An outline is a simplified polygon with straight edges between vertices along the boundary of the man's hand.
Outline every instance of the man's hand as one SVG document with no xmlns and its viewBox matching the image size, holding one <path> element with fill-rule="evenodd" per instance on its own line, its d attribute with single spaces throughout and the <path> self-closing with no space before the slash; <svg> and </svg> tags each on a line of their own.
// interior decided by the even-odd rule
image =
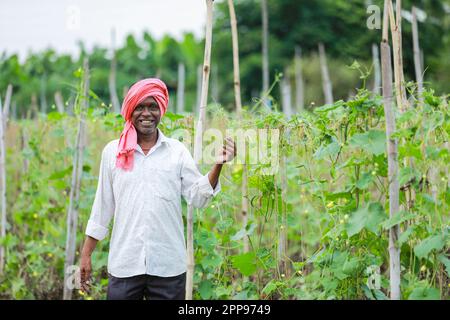
<svg viewBox="0 0 450 320">
<path fill-rule="evenodd" d="M 222 150 L 217 156 L 216 160 L 216 164 L 223 164 L 227 162 L 231 162 L 234 158 L 236 155 L 236 146 L 233 140 L 229 137 L 227 137 L 224 142 L 224 144 Z"/>
<path fill-rule="evenodd" d="M 88 294 L 90 285 L 91 280 L 90 280 L 92 268 L 91 263 L 91 255 L 95 248 L 96 244 L 98 240 L 89 236 L 87 236 L 83 247 L 81 255 L 80 270 L 80 279 L 82 291 Z"/>
<path fill-rule="evenodd" d="M 91 262 L 91 256 L 87 255 L 83 255 L 81 258 L 80 268 L 81 288 L 83 292 L 88 293 L 89 293 L 90 282 L 90 278 L 92 269 Z"/>
</svg>

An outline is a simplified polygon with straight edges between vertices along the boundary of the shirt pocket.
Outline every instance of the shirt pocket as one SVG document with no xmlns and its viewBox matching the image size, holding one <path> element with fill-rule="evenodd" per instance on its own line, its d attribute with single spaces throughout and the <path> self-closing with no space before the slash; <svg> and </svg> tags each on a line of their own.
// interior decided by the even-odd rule
<svg viewBox="0 0 450 320">
<path fill-rule="evenodd" d="M 155 195 L 160 198 L 166 201 L 170 202 L 174 202 L 179 200 L 180 196 L 181 182 L 175 165 L 166 164 L 159 166 L 152 166 L 151 171 L 155 179 L 156 185 L 154 185 Z"/>
</svg>

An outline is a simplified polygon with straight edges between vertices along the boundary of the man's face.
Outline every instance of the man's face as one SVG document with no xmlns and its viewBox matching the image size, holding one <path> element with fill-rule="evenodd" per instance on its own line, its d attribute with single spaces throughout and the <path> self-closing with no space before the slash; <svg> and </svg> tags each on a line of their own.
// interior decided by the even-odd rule
<svg viewBox="0 0 450 320">
<path fill-rule="evenodd" d="M 132 114 L 131 120 L 137 131 L 138 135 L 150 135 L 154 133 L 160 121 L 161 117 L 161 113 L 158 105 L 156 101 L 153 97 L 148 97 L 137 105 Z"/>
</svg>

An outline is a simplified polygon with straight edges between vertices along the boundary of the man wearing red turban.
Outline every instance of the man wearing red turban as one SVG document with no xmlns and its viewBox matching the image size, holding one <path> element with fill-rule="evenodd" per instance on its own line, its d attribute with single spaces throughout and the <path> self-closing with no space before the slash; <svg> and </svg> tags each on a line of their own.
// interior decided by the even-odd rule
<svg viewBox="0 0 450 320">
<path fill-rule="evenodd" d="M 169 98 L 167 87 L 160 79 L 152 78 L 139 81 L 130 88 L 123 102 L 121 113 L 126 122 L 119 139 L 109 142 L 102 151 L 98 185 L 90 217 L 86 229 L 86 238 L 81 255 L 81 264 L 80 268 L 82 289 L 88 291 L 91 271 L 91 256 L 98 241 L 106 238 L 110 222 L 114 221 L 111 237 L 108 264 L 109 277 L 107 299 L 184 299 L 186 275 L 186 250 L 180 197 L 184 197 L 188 204 L 198 208 L 205 207 L 211 198 L 220 191 L 219 177 L 223 163 L 231 161 L 235 155 L 235 145 L 231 139 L 227 139 L 215 164 L 207 174 L 203 175 L 199 172 L 189 151 L 180 141 L 166 137 L 157 127 L 168 106 Z"/>
</svg>

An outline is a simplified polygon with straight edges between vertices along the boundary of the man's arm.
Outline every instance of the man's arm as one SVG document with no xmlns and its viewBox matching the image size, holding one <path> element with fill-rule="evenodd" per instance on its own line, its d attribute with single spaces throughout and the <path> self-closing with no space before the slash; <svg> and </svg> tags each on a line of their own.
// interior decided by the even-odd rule
<svg viewBox="0 0 450 320">
<path fill-rule="evenodd" d="M 105 238 L 108 232 L 108 226 L 114 214 L 115 208 L 115 203 L 112 185 L 112 181 L 109 166 L 109 156 L 107 152 L 107 148 L 104 148 L 101 159 L 97 189 L 89 220 L 85 230 L 86 238 L 81 254 L 80 269 L 81 284 L 83 291 L 87 292 L 89 285 L 90 277 L 92 268 L 91 263 L 91 256 L 96 246 L 97 242 Z"/>
<path fill-rule="evenodd" d="M 211 185 L 213 189 L 215 189 L 218 182 L 218 181 L 223 164 L 215 164 L 210 171 L 208 175 L 208 178 Z"/>
<path fill-rule="evenodd" d="M 92 269 L 91 260 L 91 256 L 97 244 L 98 240 L 92 237 L 87 236 L 82 250 L 81 257 L 80 269 L 81 287 L 84 292 L 88 292 L 90 281 L 89 281 L 91 274 Z"/>
</svg>

